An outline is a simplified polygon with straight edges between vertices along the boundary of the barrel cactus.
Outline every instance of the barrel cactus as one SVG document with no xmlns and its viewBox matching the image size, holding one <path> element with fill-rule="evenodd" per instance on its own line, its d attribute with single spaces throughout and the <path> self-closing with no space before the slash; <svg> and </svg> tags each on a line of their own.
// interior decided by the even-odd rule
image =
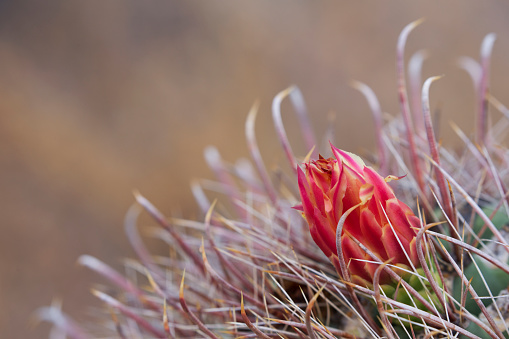
<svg viewBox="0 0 509 339">
<path fill-rule="evenodd" d="M 76 323 L 56 306 L 40 308 L 38 318 L 54 323 L 54 331 L 72 338 L 112 337 L 189 338 L 234 338 L 509 338 L 509 170 L 509 150 L 503 145 L 509 122 L 509 110 L 489 92 L 489 62 L 495 35 L 489 34 L 482 43 L 480 61 L 464 57 L 461 64 L 472 77 L 478 101 L 475 137 L 471 140 L 457 127 L 453 127 L 465 145 L 457 152 L 437 143 L 430 112 L 429 89 L 438 76 L 427 79 L 419 93 L 409 93 L 422 99 L 422 108 L 410 110 L 403 57 L 406 39 L 419 22 L 413 22 L 403 29 L 397 44 L 397 72 L 401 113 L 394 117 L 383 116 L 376 97 L 367 85 L 356 81 L 353 85 L 365 95 L 375 120 L 375 132 L 378 148 L 367 160 L 331 145 L 331 150 L 317 148 L 323 140 L 317 140 L 310 126 L 302 94 L 296 86 L 283 91 L 274 98 L 272 113 L 276 130 L 292 171 L 268 170 L 258 149 L 255 133 L 256 104 L 249 112 L 245 126 L 250 159 L 231 164 L 224 163 L 217 149 L 210 147 L 205 150 L 206 160 L 217 176 L 217 182 L 195 181 L 191 188 L 204 217 L 198 220 L 186 220 L 166 217 L 140 193 L 135 194 L 135 203 L 126 215 L 125 230 L 139 258 L 125 262 L 127 275 L 123 275 L 98 259 L 87 255 L 78 258 L 80 263 L 105 277 L 112 285 L 92 291 L 105 304 L 104 310 L 97 310 L 91 325 Z M 294 107 L 308 150 L 307 154 L 294 155 L 282 122 L 280 106 L 283 100 L 290 100 Z M 136 219 L 145 210 L 158 224 L 151 234 L 169 244 L 169 256 L 152 256 L 138 233 Z M 413 82 L 420 77 L 418 54 L 407 77 Z M 489 125 L 488 106 L 503 115 L 494 125 Z"/>
</svg>

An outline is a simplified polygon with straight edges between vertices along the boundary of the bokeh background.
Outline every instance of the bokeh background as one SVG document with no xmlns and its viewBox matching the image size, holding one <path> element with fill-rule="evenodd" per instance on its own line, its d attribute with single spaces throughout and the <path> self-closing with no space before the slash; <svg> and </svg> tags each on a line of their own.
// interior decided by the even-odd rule
<svg viewBox="0 0 509 339">
<path fill-rule="evenodd" d="M 244 121 L 253 102 L 258 99 L 261 104 L 256 128 L 260 146 L 267 165 L 284 162 L 271 122 L 270 107 L 273 96 L 290 85 L 297 84 L 303 92 L 317 133 L 324 134 L 330 112 L 337 113 L 333 126 L 338 147 L 353 151 L 374 149 L 373 126 L 365 99 L 348 85 L 353 78 L 368 83 L 378 95 L 384 111 L 398 115 L 394 52 L 398 34 L 407 23 L 424 16 L 427 20 L 409 37 L 407 56 L 423 47 L 431 54 L 424 67 L 424 76 L 447 75 L 432 87 L 432 108 L 440 108 L 440 138 L 450 144 L 461 145 L 447 125 L 452 119 L 468 132 L 472 131 L 475 105 L 470 77 L 456 66 L 457 57 L 464 55 L 478 57 L 481 40 L 489 31 L 498 33 L 492 61 L 492 93 L 508 105 L 507 82 L 509 78 L 509 6 L 501 2 L 456 1 L 440 2 L 368 1 L 356 2 L 249 1 L 107 1 L 0 1 L 0 338 L 47 338 L 48 325 L 31 326 L 30 318 L 38 307 L 50 304 L 53 298 L 63 298 L 63 310 L 81 320 L 92 305 L 98 305 L 88 291 L 98 277 L 75 264 L 80 254 L 93 254 L 119 269 L 122 258 L 133 255 L 122 229 L 123 216 L 133 200 L 132 189 L 138 189 L 167 214 L 199 218 L 188 184 L 191 178 L 212 177 L 202 155 L 206 145 L 216 145 L 227 162 L 247 155 L 244 136 Z M 304 154 L 292 110 L 286 103 L 283 108 L 288 131 L 298 154 Z"/>
</svg>

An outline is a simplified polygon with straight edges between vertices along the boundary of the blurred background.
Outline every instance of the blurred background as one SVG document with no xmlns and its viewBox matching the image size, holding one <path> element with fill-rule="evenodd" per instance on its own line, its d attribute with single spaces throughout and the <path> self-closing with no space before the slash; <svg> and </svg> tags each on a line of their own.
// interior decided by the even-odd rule
<svg viewBox="0 0 509 339">
<path fill-rule="evenodd" d="M 440 108 L 440 138 L 450 144 L 461 145 L 447 124 L 452 119 L 470 134 L 475 106 L 470 78 L 456 64 L 458 56 L 478 57 L 481 41 L 488 32 L 498 33 L 492 61 L 492 93 L 508 105 L 507 81 L 509 77 L 509 6 L 501 2 L 450 1 L 445 3 L 389 1 L 381 2 L 333 2 L 313 4 L 300 1 L 187 1 L 183 2 L 109 1 L 0 1 L 0 338 L 43 338 L 48 336 L 48 325 L 32 326 L 30 319 L 36 309 L 61 297 L 64 311 L 81 320 L 92 305 L 98 305 L 88 290 L 99 277 L 76 265 L 76 258 L 87 252 L 120 269 L 122 257 L 134 256 L 123 232 L 123 216 L 133 202 L 132 189 L 138 189 L 167 215 L 200 217 L 188 186 L 191 178 L 213 177 L 202 156 L 206 145 L 216 145 L 227 162 L 247 155 L 243 126 L 251 105 L 258 99 L 261 104 L 256 127 L 259 145 L 267 165 L 285 163 L 271 123 L 270 107 L 273 96 L 290 85 L 297 84 L 303 92 L 317 134 L 325 133 L 329 112 L 336 112 L 334 127 L 337 146 L 351 151 L 374 150 L 372 117 L 363 96 L 348 86 L 352 78 L 367 83 L 377 93 L 384 111 L 398 115 L 395 69 L 395 48 L 398 35 L 406 24 L 423 16 L 427 20 L 411 34 L 407 47 L 407 58 L 418 49 L 426 48 L 430 56 L 424 66 L 424 77 L 442 74 L 447 75 L 432 87 L 432 109 Z M 290 105 L 283 104 L 284 119 L 297 155 L 305 155 Z"/>
</svg>

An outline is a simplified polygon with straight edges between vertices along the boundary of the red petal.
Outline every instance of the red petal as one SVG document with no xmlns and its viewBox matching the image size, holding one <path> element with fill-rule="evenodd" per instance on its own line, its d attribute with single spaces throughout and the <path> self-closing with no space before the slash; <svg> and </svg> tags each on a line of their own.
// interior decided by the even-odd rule
<svg viewBox="0 0 509 339">
<path fill-rule="evenodd" d="M 308 182 L 306 176 L 304 172 L 299 165 L 298 167 L 297 165 L 298 182 L 301 195 L 305 192 L 309 191 L 309 187 Z"/>
<path fill-rule="evenodd" d="M 310 198 L 309 193 L 310 189 L 305 175 L 300 166 L 297 170 L 298 174 L 298 181 L 299 189 L 302 201 L 302 205 L 304 213 L 305 213 L 306 217 L 312 217 L 314 213 L 313 210 L 314 210 L 314 206 Z"/>
<path fill-rule="evenodd" d="M 343 236 L 341 242 L 342 240 L 342 248 L 344 257 L 348 268 L 351 275 L 355 275 L 360 277 L 365 280 L 371 281 L 371 277 L 369 273 L 366 269 L 366 263 L 362 261 L 356 260 L 357 259 L 365 260 L 368 259 L 365 252 L 352 240 L 347 236 Z"/>
<path fill-rule="evenodd" d="M 331 253 L 336 253 L 336 228 L 331 227 L 327 219 L 322 216 L 321 212 L 316 209 L 315 208 L 312 220 L 308 220 L 309 225 L 311 234 L 313 238 L 317 244 L 322 250 L 327 257 L 329 257 Z"/>
<path fill-rule="evenodd" d="M 395 198 L 387 201 L 386 204 L 386 212 L 389 219 L 393 227 L 396 231 L 401 237 L 403 241 L 409 242 L 415 237 L 416 233 L 411 227 L 414 226 L 409 223 L 406 212 L 401 206 L 401 203 L 405 207 L 409 208 L 401 202 Z"/>
<path fill-rule="evenodd" d="M 399 243 L 389 225 L 387 225 L 383 228 L 382 241 L 389 258 L 392 259 L 391 264 L 401 264 L 410 265 L 406 257 L 405 250 L 410 258 L 410 250 L 409 243 L 400 237 L 399 238 Z"/>
<path fill-rule="evenodd" d="M 313 195 L 315 199 L 315 205 L 321 213 L 325 216 L 325 208 L 324 203 L 323 192 L 314 181 L 311 181 L 310 185 L 312 189 Z"/>
<path fill-rule="evenodd" d="M 421 223 L 419 219 L 407 205 L 402 202 L 398 200 L 400 206 L 405 214 L 410 225 L 416 234 L 421 227 L 422 227 Z"/>
<path fill-rule="evenodd" d="M 361 241 L 364 237 L 360 223 L 360 208 L 356 208 L 356 209 L 352 211 L 348 217 L 346 219 L 343 228 L 343 232 L 348 234 L 352 236 Z"/>
<path fill-rule="evenodd" d="M 332 151 L 339 163 L 344 163 L 354 170 L 360 175 L 362 175 L 363 171 L 364 164 L 362 164 L 358 163 L 350 153 L 346 152 L 335 147 L 331 144 L 330 143 Z"/>
<path fill-rule="evenodd" d="M 377 222 L 379 225 L 383 225 L 387 223 L 387 220 L 385 216 L 379 201 L 374 198 L 371 198 L 365 206 L 373 213 L 375 217 Z"/>
<path fill-rule="evenodd" d="M 395 197 L 394 193 L 391 187 L 385 182 L 384 178 L 371 168 L 366 166 L 364 169 L 364 174 L 365 180 L 375 186 L 375 195 L 378 200 L 384 201 Z"/>
<path fill-rule="evenodd" d="M 345 194 L 343 200 L 343 205 L 344 210 L 346 210 L 353 206 L 358 205 L 361 201 L 359 196 L 360 188 L 366 183 L 362 178 L 358 177 L 356 173 L 346 165 L 343 168 L 343 176 L 345 176 L 346 184 L 345 190 Z"/>
<path fill-rule="evenodd" d="M 340 176 L 338 179 L 337 183 L 332 189 L 333 194 L 332 198 L 332 202 L 334 207 L 335 220 L 339 221 L 340 218 L 344 211 L 346 210 L 343 205 L 343 199 L 346 193 L 347 185 L 346 177 L 341 170 Z"/>
<path fill-rule="evenodd" d="M 342 213 L 354 206 L 359 204 L 361 201 L 359 197 L 359 193 L 360 189 L 364 182 L 360 180 L 351 180 L 356 176 L 355 172 L 348 167 L 349 166 L 344 166 L 343 171 L 344 180 L 346 181 L 345 186 L 345 190 L 344 195 L 342 201 Z M 358 208 L 351 212 L 351 213 L 345 221 L 344 230 L 351 234 L 358 239 L 362 238 L 362 235 L 359 223 L 360 221 L 360 211 Z M 337 215 L 337 219 L 338 221 L 341 215 Z"/>
<path fill-rule="evenodd" d="M 334 164 L 333 169 L 331 173 L 331 184 L 330 182 L 331 187 L 335 186 L 338 181 L 342 171 L 342 167 L 340 166 L 339 165 L 338 161 L 334 160 Z"/>
<path fill-rule="evenodd" d="M 377 223 L 376 219 L 373 213 L 369 209 L 363 208 L 361 214 L 361 220 L 360 224 L 362 231 L 363 236 L 362 240 L 358 238 L 362 243 L 372 251 L 383 261 L 385 261 L 389 258 L 386 251 L 381 239 L 383 234 L 381 225 Z"/>
<path fill-rule="evenodd" d="M 366 183 L 366 181 L 362 174 L 362 173 L 363 172 L 359 173 L 353 168 L 346 163 L 341 163 L 343 173 L 346 173 L 348 182 L 358 182 L 360 187 L 361 186 Z"/>
<path fill-rule="evenodd" d="M 326 173 L 314 163 L 312 161 L 309 165 L 309 177 L 310 181 L 314 181 L 322 190 L 328 190 L 330 186 L 330 174 Z"/>
<path fill-rule="evenodd" d="M 410 247 L 410 254 L 409 252 L 410 259 L 412 262 L 416 267 L 420 267 L 421 265 L 418 258 L 416 247 L 416 238 L 413 238 L 409 245 Z"/>
<path fill-rule="evenodd" d="M 421 223 L 420 219 L 417 216 L 413 215 L 407 215 L 407 218 L 411 226 L 411 228 L 415 231 L 416 235 L 417 233 L 422 226 Z"/>
</svg>

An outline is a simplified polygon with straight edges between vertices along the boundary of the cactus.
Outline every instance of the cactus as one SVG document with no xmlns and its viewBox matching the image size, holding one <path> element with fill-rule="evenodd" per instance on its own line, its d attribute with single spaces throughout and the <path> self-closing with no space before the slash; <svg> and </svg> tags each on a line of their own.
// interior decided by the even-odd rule
<svg viewBox="0 0 509 339">
<path fill-rule="evenodd" d="M 407 37 L 420 22 L 413 22 L 402 31 L 397 45 L 397 69 L 401 115 L 394 118 L 383 117 L 376 97 L 367 85 L 357 82 L 353 85 L 365 95 L 376 121 L 377 151 L 368 167 L 356 156 L 332 147 L 335 158 L 317 158 L 317 141 L 310 126 L 301 92 L 294 86 L 276 95 L 273 104 L 274 125 L 293 172 L 268 171 L 257 146 L 255 131 L 256 105 L 250 110 L 245 127 L 251 161 L 244 160 L 232 165 L 224 163 L 215 147 L 206 149 L 207 161 L 217 176 L 217 182 L 197 181 L 192 183 L 192 191 L 204 215 L 203 220 L 186 220 L 166 217 L 140 193 L 135 194 L 136 201 L 126 215 L 125 230 L 139 259 L 125 262 L 128 275 L 124 276 L 96 258 L 86 255 L 79 259 L 80 263 L 105 277 L 114 288 L 100 288 L 92 291 L 106 306 L 95 313 L 92 327 L 76 323 L 56 306 L 41 308 L 38 312 L 39 318 L 53 323 L 56 331 L 73 338 L 109 337 L 202 338 L 234 338 L 509 338 L 509 193 L 508 150 L 501 144 L 509 121 L 509 110 L 489 93 L 489 62 L 495 35 L 488 35 L 482 45 L 480 62 L 464 57 L 461 64 L 472 77 L 478 98 L 477 123 L 474 140 L 469 140 L 459 128 L 452 126 L 464 143 L 463 151 L 455 152 L 437 144 L 432 124 L 429 103 L 429 88 L 438 77 L 427 78 L 421 90 L 422 109 L 409 109 L 403 54 Z M 282 122 L 280 104 L 288 98 L 295 108 L 309 153 L 294 156 Z M 169 245 L 169 256 L 151 256 L 138 233 L 136 219 L 143 210 L 152 216 L 158 225 L 151 234 Z M 505 116 L 490 127 L 487 116 L 489 104 Z M 330 185 L 334 179 L 339 187 L 341 170 L 347 173 L 339 200 Z M 409 74 L 411 82 L 421 76 L 418 65 Z M 395 173 L 407 173 L 403 179 L 389 175 Z M 401 179 L 388 185 L 389 179 Z"/>
</svg>

